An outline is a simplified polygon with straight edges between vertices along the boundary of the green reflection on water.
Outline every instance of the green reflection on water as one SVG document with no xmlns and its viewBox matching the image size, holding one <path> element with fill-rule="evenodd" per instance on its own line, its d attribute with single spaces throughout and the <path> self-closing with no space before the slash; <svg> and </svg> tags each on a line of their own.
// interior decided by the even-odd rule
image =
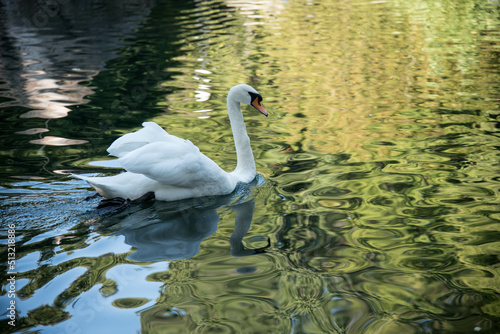
<svg viewBox="0 0 500 334">
<path fill-rule="evenodd" d="M 72 170 L 109 171 L 88 165 L 89 161 L 106 159 L 105 149 L 116 137 L 138 128 L 143 120 L 155 120 L 171 133 L 190 140 L 225 169 L 233 169 L 236 159 L 225 108 L 225 94 L 234 83 L 248 82 L 260 90 L 270 118 L 244 113 L 258 166 L 267 181 L 253 195 L 256 201 L 252 224 L 242 242 L 246 249 L 260 249 L 269 236 L 273 244 L 266 254 L 233 258 L 229 239 L 235 228 L 235 212 L 218 208 L 217 232 L 204 234 L 198 255 L 183 260 L 132 260 L 141 244 L 123 241 L 115 235 L 135 235 L 118 223 L 114 231 L 99 228 L 124 219 L 120 214 L 101 217 L 89 210 L 96 202 L 86 203 L 88 211 L 69 208 L 78 190 L 49 183 L 48 190 L 35 183 L 14 183 L 3 178 L 6 220 L 23 224 L 20 258 L 40 251 L 40 268 L 27 270 L 18 277 L 30 280 L 19 292 L 29 306 L 22 318 L 22 327 L 75 324 L 91 326 L 74 312 L 78 305 L 98 301 L 103 314 L 118 312 L 136 321 L 135 329 L 151 333 L 202 332 L 275 333 L 288 332 L 325 333 L 449 333 L 494 332 L 499 330 L 499 193 L 498 111 L 500 73 L 498 65 L 499 30 L 498 7 L 494 1 L 362 1 L 258 3 L 254 4 L 211 2 L 159 3 L 100 73 L 79 85 L 92 88 L 88 103 L 72 106 L 67 117 L 50 120 L 49 132 L 12 135 L 27 128 L 45 128 L 43 120 L 5 117 L 2 154 L 6 159 L 2 176 L 39 177 L 57 181 L 54 171 Z M 46 135 L 89 141 L 81 146 L 38 146 L 29 141 Z M 35 294 L 59 277 L 67 283 L 42 305 L 36 304 Z M 155 206 L 132 209 L 123 215 L 143 214 L 156 218 Z M 21 105 L 2 108 L 3 113 L 22 114 L 28 111 Z M 30 222 L 30 213 L 49 222 L 48 228 Z M 75 223 L 60 233 L 55 227 L 70 218 Z M 93 308 L 96 327 L 108 323 Z M 44 231 L 49 235 L 28 244 Z"/>
</svg>

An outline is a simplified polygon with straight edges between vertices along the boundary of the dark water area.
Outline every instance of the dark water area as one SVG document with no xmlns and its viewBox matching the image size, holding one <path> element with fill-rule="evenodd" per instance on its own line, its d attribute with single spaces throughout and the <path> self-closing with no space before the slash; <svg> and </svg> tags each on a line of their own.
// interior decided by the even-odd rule
<svg viewBox="0 0 500 334">
<path fill-rule="evenodd" d="M 0 130 L 1 289 L 0 297 L 2 333 L 496 333 L 500 332 L 500 123 L 500 7 L 498 1 L 199 1 L 4 1 L 0 1 Z M 98 207 L 99 198 L 85 199 L 94 193 L 84 181 L 73 178 L 69 174 L 108 175 L 120 172 L 105 150 L 117 137 L 140 128 L 143 121 L 155 121 L 173 135 L 190 140 L 227 172 L 237 165 L 225 103 L 228 90 L 237 83 L 249 83 L 261 93 L 269 118 L 242 108 L 260 176 L 250 185 L 240 185 L 231 195 L 170 202 L 150 201 L 115 210 Z M 14 324 L 8 306 L 15 304 Z"/>
</svg>

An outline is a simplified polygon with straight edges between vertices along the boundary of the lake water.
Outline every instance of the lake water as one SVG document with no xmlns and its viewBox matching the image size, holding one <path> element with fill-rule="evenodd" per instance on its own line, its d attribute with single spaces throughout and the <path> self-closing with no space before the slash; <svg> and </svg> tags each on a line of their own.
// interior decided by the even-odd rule
<svg viewBox="0 0 500 334">
<path fill-rule="evenodd" d="M 56 1 L 39 2 L 4 0 L 0 7 L 0 95 L 1 139 L 0 176 L 2 264 L 1 325 L 4 333 L 500 333 L 500 8 L 498 0 L 276 1 Z M 245 106 L 243 110 L 260 177 L 228 196 L 167 203 L 150 201 L 118 210 L 96 209 L 100 199 L 85 199 L 94 193 L 85 182 L 69 177 L 69 173 L 94 174 L 117 173 L 105 150 L 120 135 L 139 129 L 143 121 L 155 121 L 173 134 L 190 140 L 227 171 L 235 167 L 236 157 L 225 105 L 227 90 L 237 83 L 252 84 L 263 96 L 268 118 Z M 15 323 L 10 323 L 8 305 L 15 304 Z"/>
</svg>

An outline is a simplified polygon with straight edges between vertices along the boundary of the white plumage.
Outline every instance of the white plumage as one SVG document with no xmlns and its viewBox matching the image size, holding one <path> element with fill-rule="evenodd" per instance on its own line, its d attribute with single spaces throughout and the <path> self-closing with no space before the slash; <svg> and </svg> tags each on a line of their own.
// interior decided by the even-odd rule
<svg viewBox="0 0 500 334">
<path fill-rule="evenodd" d="M 206 156 L 191 142 L 169 134 L 154 122 L 143 122 L 143 128 L 135 132 L 127 134 L 117 139 L 107 150 L 112 155 L 118 157 L 118 162 L 127 171 L 111 177 L 88 177 L 80 175 L 75 176 L 88 182 L 104 198 L 120 198 L 134 200 L 148 193 L 153 192 L 156 199 L 168 201 L 212 195 L 222 195 L 231 193 L 235 188 L 238 181 L 248 183 L 254 179 L 256 175 L 255 162 L 241 112 L 240 103 L 248 103 L 267 116 L 267 112 L 260 103 L 262 98 L 255 89 L 247 85 L 235 85 L 229 92 L 227 100 L 228 112 L 236 148 L 237 158 L 237 167 L 233 172 L 228 173 L 222 169 L 213 161 Z"/>
</svg>

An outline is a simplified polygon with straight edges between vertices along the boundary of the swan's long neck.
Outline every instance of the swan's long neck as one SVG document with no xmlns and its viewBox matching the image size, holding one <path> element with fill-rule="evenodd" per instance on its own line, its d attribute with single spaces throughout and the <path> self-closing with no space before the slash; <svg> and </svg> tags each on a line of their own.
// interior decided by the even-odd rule
<svg viewBox="0 0 500 334">
<path fill-rule="evenodd" d="M 228 96 L 227 102 L 228 112 L 236 149 L 237 159 L 237 165 L 235 170 L 231 174 L 235 176 L 240 182 L 250 182 L 256 177 L 256 168 L 253 153 L 250 144 L 250 140 L 248 136 L 240 107 L 240 103 L 233 100 Z"/>
</svg>

